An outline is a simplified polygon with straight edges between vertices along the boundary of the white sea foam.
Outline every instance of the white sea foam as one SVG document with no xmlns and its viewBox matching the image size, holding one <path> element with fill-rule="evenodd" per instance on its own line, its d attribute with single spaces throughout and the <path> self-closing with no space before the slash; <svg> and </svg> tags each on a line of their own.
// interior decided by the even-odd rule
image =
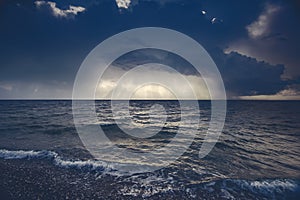
<svg viewBox="0 0 300 200">
<path fill-rule="evenodd" d="M 260 196 L 264 196 L 265 198 L 272 199 L 285 198 L 284 195 L 290 192 L 294 192 L 298 190 L 299 186 L 297 182 L 293 180 L 289 179 L 276 179 L 272 180 L 266 179 L 264 180 L 258 180 L 254 181 L 244 180 L 225 180 L 223 184 L 223 189 L 227 190 L 227 193 L 231 195 L 235 195 L 241 191 L 247 191 L 253 195 Z M 236 186 L 232 189 L 232 184 L 233 182 Z M 228 185 L 227 187 L 227 183 L 229 183 L 232 182 L 229 187 Z"/>
<path fill-rule="evenodd" d="M 101 161 L 93 160 L 88 160 L 84 161 L 80 160 L 66 160 L 59 156 L 56 152 L 43 150 L 42 151 L 26 150 L 28 151 L 22 150 L 12 150 L 0 149 L 0 158 L 7 159 L 27 159 L 40 158 L 44 158 L 51 159 L 54 164 L 61 167 L 68 168 L 73 168 L 82 169 L 86 168 L 90 170 L 111 171 L 113 171 L 112 167 L 110 166 L 106 163 Z"/>
<path fill-rule="evenodd" d="M 290 179 L 258 180 L 254 181 L 237 179 L 231 179 L 221 178 L 221 181 L 212 181 L 196 187 L 199 189 L 203 189 L 210 193 L 220 191 L 223 198 L 234 199 L 239 194 L 241 190 L 250 192 L 253 194 L 261 195 L 272 198 L 276 198 L 276 194 L 284 194 L 285 192 L 297 190 L 299 186 L 297 182 Z M 87 169 L 85 170 L 100 172 L 103 174 L 108 174 L 116 176 L 121 176 L 125 174 L 116 170 L 113 166 L 118 163 L 110 164 L 102 161 L 92 160 L 68 160 L 63 158 L 53 151 L 48 151 L 44 150 L 40 151 L 28 150 L 12 150 L 0 149 L 0 158 L 5 159 L 48 159 L 55 165 L 64 168 L 70 168 L 82 170 Z M 149 175 L 148 177 L 138 174 L 132 174 L 122 181 L 126 181 L 136 183 L 132 186 L 128 187 L 126 185 L 120 189 L 120 194 L 128 196 L 137 196 L 142 195 L 143 198 L 150 197 L 157 194 L 170 192 L 171 191 L 178 191 L 184 189 L 185 194 L 191 198 L 196 198 L 197 194 L 195 192 L 196 188 L 182 188 L 173 184 L 174 180 L 172 176 L 159 176 L 156 174 Z"/>
<path fill-rule="evenodd" d="M 267 194 L 268 193 L 281 192 L 289 190 L 290 191 L 294 191 L 298 186 L 296 182 L 292 180 L 286 179 L 278 179 L 274 180 L 265 180 L 255 181 L 237 180 L 233 181 L 243 188 L 248 189 L 254 192 L 258 192 Z"/>
<path fill-rule="evenodd" d="M 55 165 L 64 168 L 70 168 L 84 170 L 95 171 L 100 172 L 106 174 L 117 176 L 130 175 L 143 172 L 150 166 L 145 165 L 141 165 L 132 169 L 128 167 L 126 163 L 112 162 L 108 162 L 97 160 L 74 160 L 66 159 L 60 156 L 56 152 L 52 151 L 42 150 L 38 151 L 36 150 L 12 150 L 0 149 L 0 158 L 5 159 L 49 159 Z M 124 169 L 125 170 L 116 170 L 119 169 Z"/>
<path fill-rule="evenodd" d="M 0 149 L 0 158 L 7 159 L 22 159 L 29 158 L 27 159 L 34 158 L 41 158 L 45 157 L 50 158 L 54 158 L 58 156 L 57 153 L 49 151 L 42 151 L 26 150 L 28 151 L 20 150 L 12 150 Z"/>
</svg>

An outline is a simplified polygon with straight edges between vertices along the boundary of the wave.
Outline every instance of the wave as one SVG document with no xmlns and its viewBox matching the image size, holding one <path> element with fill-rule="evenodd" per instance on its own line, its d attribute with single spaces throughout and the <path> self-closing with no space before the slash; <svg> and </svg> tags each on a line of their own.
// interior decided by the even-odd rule
<svg viewBox="0 0 300 200">
<path fill-rule="evenodd" d="M 28 158 L 26 159 L 35 158 L 49 158 L 53 157 L 53 158 L 58 156 L 58 154 L 54 152 L 48 151 L 44 151 L 46 150 L 41 151 L 27 150 L 28 151 L 20 150 L 11 150 L 1 149 L 0 152 L 0 158 L 7 159 L 23 159 Z"/>
<path fill-rule="evenodd" d="M 295 181 L 287 179 L 277 179 L 273 180 L 264 180 L 254 181 L 238 180 L 234 180 L 234 182 L 242 188 L 252 190 L 253 192 L 266 193 L 271 193 L 275 191 L 280 192 L 278 191 L 290 190 L 292 191 L 297 189 L 299 186 Z"/>
<path fill-rule="evenodd" d="M 86 161 L 78 160 L 68 160 L 64 159 L 55 152 L 54 151 L 40 150 L 42 151 L 28 150 L 12 150 L 0 149 L 0 158 L 5 159 L 35 159 L 33 158 L 42 159 L 50 159 L 55 165 L 60 167 L 69 168 L 86 169 L 94 171 L 102 171 L 100 172 L 109 171 L 115 171 L 109 164 L 102 161 L 94 160 L 84 160 Z"/>
<path fill-rule="evenodd" d="M 231 184 L 227 184 L 230 182 L 234 185 L 236 191 L 247 191 L 255 195 L 263 196 L 268 197 L 272 199 L 276 199 L 276 197 L 279 197 L 285 194 L 293 193 L 296 192 L 298 193 L 300 188 L 299 183 L 299 179 L 298 181 L 289 179 L 272 179 L 252 180 L 254 181 L 246 180 L 240 180 L 238 179 L 234 180 L 230 179 L 232 180 L 226 180 L 225 184 L 227 189 L 228 189 Z"/>
<path fill-rule="evenodd" d="M 156 176 L 145 178 L 146 177 L 141 177 L 142 180 L 134 180 L 135 185 L 129 187 L 126 185 L 120 190 L 122 195 L 137 197 L 141 194 L 143 198 L 146 197 L 151 197 L 155 195 L 167 193 L 176 193 L 185 195 L 189 198 L 196 199 L 265 199 L 298 199 L 299 194 L 299 182 L 289 179 L 268 179 L 252 181 L 248 180 L 236 179 L 223 179 L 190 186 L 182 187 L 182 185 L 177 186 L 167 183 L 165 185 L 164 180 L 160 180 Z M 152 178 L 157 180 L 149 184 L 146 180 Z"/>
<path fill-rule="evenodd" d="M 91 171 L 95 171 L 96 173 L 113 175 L 119 177 L 118 180 L 122 180 L 125 182 L 131 182 L 135 183 L 134 186 L 127 187 L 127 183 L 119 189 L 120 194 L 127 196 L 135 196 L 150 197 L 161 194 L 175 193 L 184 194 L 191 198 L 213 197 L 227 199 L 258 199 L 255 197 L 260 197 L 270 199 L 297 199 L 296 196 L 298 196 L 300 187 L 299 180 L 285 179 L 268 179 L 254 180 L 236 179 L 222 178 L 207 182 L 200 182 L 197 184 L 181 184 L 179 179 L 177 180 L 172 173 L 168 174 L 152 173 L 130 175 L 119 179 L 123 174 L 114 169 L 112 164 L 97 160 L 68 160 L 63 158 L 53 151 L 42 150 L 38 151 L 32 150 L 12 150 L 0 149 L 0 158 L 5 159 L 48 159 L 53 164 L 60 167 Z M 294 196 L 287 196 L 291 194 Z"/>
<path fill-rule="evenodd" d="M 94 159 L 84 160 L 74 160 L 66 159 L 62 157 L 57 153 L 53 151 L 43 150 L 12 150 L 0 149 L 0 158 L 5 159 L 47 159 L 51 161 L 54 165 L 65 168 L 69 168 L 82 170 L 89 171 L 95 171 L 98 173 L 111 175 L 119 177 L 120 176 L 126 176 L 134 174 L 142 173 L 150 166 L 146 165 L 142 165 L 138 164 L 135 168 L 128 168 L 126 163 L 118 162 L 117 161 L 111 162 L 107 162 L 99 160 Z M 131 165 L 133 164 L 128 164 Z"/>
<path fill-rule="evenodd" d="M 177 193 L 188 197 L 194 199 L 298 199 L 297 197 L 299 194 L 299 182 L 289 179 L 268 179 L 252 181 L 248 180 L 236 179 L 223 179 L 204 183 L 200 184 L 191 185 L 187 185 L 184 187 L 180 185 L 165 183 L 166 180 L 161 180 L 155 175 L 152 177 L 140 177 L 142 180 L 134 179 L 135 186 L 129 186 L 125 185 L 120 191 L 121 195 L 137 197 L 141 195 L 144 198 L 166 193 Z M 147 178 L 155 182 L 147 182 Z"/>
</svg>

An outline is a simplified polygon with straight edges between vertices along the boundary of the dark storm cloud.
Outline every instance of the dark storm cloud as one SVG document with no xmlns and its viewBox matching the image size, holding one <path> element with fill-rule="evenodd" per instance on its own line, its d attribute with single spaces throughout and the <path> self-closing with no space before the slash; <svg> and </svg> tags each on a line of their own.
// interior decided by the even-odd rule
<svg viewBox="0 0 300 200">
<path fill-rule="evenodd" d="M 38 86 L 43 87 L 51 94 L 50 90 L 71 88 L 79 66 L 90 50 L 102 41 L 114 34 L 133 28 L 149 26 L 154 26 L 174 29 L 190 36 L 204 46 L 216 61 L 224 79 L 228 92 L 236 95 L 253 94 L 269 94 L 278 92 L 285 86 L 293 83 L 281 80 L 283 66 L 276 65 L 285 63 L 277 61 L 271 65 L 264 63 L 236 54 L 225 55 L 222 51 L 234 43 L 238 43 L 241 38 L 250 38 L 246 27 L 256 21 L 260 15 L 264 12 L 267 1 L 258 0 L 241 2 L 236 0 L 229 1 L 207 0 L 199 1 L 161 0 L 148 0 L 132 1 L 133 8 L 120 10 L 115 1 L 107 0 L 98 1 L 94 0 L 87 1 L 79 0 L 58 1 L 54 0 L 50 2 L 56 2 L 56 7 L 63 11 L 70 9 L 69 5 L 84 7 L 85 11 L 77 14 L 71 21 L 66 17 L 55 17 L 49 9 L 40 10 L 33 1 L 6 1 L 0 5 L 0 92 L 2 98 L 10 94 L 22 97 L 22 88 L 28 87 L 28 91 L 35 90 Z M 272 44 L 281 44 L 285 47 L 275 52 L 283 58 L 291 58 L 289 63 L 295 63 L 299 56 L 296 51 L 300 43 L 298 39 L 294 40 L 300 26 L 296 26 L 298 22 L 294 17 L 297 9 L 284 2 L 270 2 L 285 8 L 281 12 L 285 13 L 285 17 L 278 19 L 272 24 L 270 33 L 256 41 L 259 46 L 249 45 L 253 50 L 265 55 L 273 55 L 272 49 L 264 48 L 269 40 Z M 186 65 L 176 62 L 173 66 L 184 74 L 194 73 Z M 222 19 L 222 23 L 211 23 L 212 17 Z M 297 64 L 292 68 L 295 75 L 300 70 Z M 202 9 L 209 13 L 209 18 L 201 13 Z M 171 64 L 171 59 L 165 59 L 166 64 Z M 285 72 L 289 66 L 285 65 Z"/>
<path fill-rule="evenodd" d="M 147 48 L 149 49 L 145 49 L 133 51 L 126 54 L 120 57 L 112 63 L 112 66 L 120 68 L 127 71 L 137 66 L 149 63 L 158 63 L 163 64 L 167 66 L 170 66 L 177 71 L 183 74 L 188 75 L 199 75 L 196 69 L 187 61 L 183 58 L 171 52 L 155 49 L 151 49 Z"/>
<path fill-rule="evenodd" d="M 234 52 L 226 55 L 221 49 L 217 48 L 210 51 L 211 55 L 216 63 L 222 75 L 227 91 L 229 97 L 255 95 L 268 95 L 275 94 L 279 91 L 283 90 L 289 82 L 280 79 L 284 72 L 284 65 L 272 65 Z M 111 64 L 113 66 L 127 71 L 137 66 L 149 63 L 161 63 L 170 66 L 180 73 L 187 75 L 194 75 L 201 76 L 189 62 L 175 54 L 161 50 L 149 49 L 142 49 L 144 50 L 134 51 L 124 55 Z"/>
<path fill-rule="evenodd" d="M 270 95 L 275 94 L 279 91 L 283 90 L 289 82 L 280 79 L 284 71 L 284 65 L 271 65 L 265 62 L 255 60 L 256 59 L 241 55 L 235 52 L 229 54 L 225 54 L 219 50 L 215 50 L 215 52 L 213 55 L 214 59 L 217 64 L 222 75 L 225 86 L 229 96 L 237 96 L 260 95 Z"/>
<path fill-rule="evenodd" d="M 248 33 L 246 36 L 238 37 L 230 43 L 229 50 L 239 52 L 243 54 L 263 60 L 273 64 L 278 64 L 280 63 L 285 65 L 285 72 L 282 78 L 295 79 L 300 78 L 300 59 L 297 55 L 300 50 L 300 37 L 299 39 L 300 31 L 299 10 L 298 13 L 294 7 L 291 7 L 295 5 L 288 2 L 269 2 L 265 3 L 264 8 L 254 21 L 245 27 Z"/>
</svg>

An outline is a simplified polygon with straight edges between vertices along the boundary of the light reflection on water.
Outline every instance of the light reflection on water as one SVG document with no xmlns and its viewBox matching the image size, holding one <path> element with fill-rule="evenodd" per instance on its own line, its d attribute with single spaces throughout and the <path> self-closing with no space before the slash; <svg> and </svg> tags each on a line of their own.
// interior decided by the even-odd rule
<svg viewBox="0 0 300 200">
<path fill-rule="evenodd" d="M 112 165 L 105 165 L 106 162 L 95 162 L 92 157 L 82 144 L 75 129 L 72 116 L 72 101 L 0 101 L 0 160 L 2 168 L 12 161 L 14 167 L 6 167 L 2 175 L 10 175 L 2 181 L 9 184 L 12 179 L 10 187 L 23 194 L 30 191 L 20 180 L 24 177 L 20 175 L 14 180 L 15 170 L 38 185 L 49 182 L 46 176 L 36 177 L 35 172 L 29 174 L 24 167 L 28 164 L 30 170 L 37 170 L 38 174 L 44 174 L 44 169 L 56 180 L 51 187 L 55 188 L 58 182 L 63 184 L 58 187 L 70 184 L 70 180 L 76 182 L 69 188 L 75 188 L 73 192 L 78 191 L 84 196 L 88 196 L 91 189 L 95 192 L 100 188 L 104 187 L 103 192 L 109 191 L 112 195 L 131 198 L 157 197 L 173 195 L 179 199 L 183 196 L 187 199 L 193 198 L 216 199 L 282 199 L 291 192 L 294 196 L 286 199 L 297 199 L 300 175 L 300 101 L 291 102 L 279 101 L 229 101 L 225 126 L 219 141 L 209 155 L 202 159 L 198 157 L 200 148 L 210 120 L 210 101 L 199 101 L 200 112 L 187 106 L 181 108 L 176 101 L 133 101 L 130 105 L 130 116 L 133 120 L 134 124 L 120 123 L 128 130 L 139 128 L 148 128 L 153 131 L 159 128 L 160 132 L 147 138 L 137 138 L 124 133 L 116 124 L 110 108 L 110 101 L 96 101 L 96 108 L 97 118 L 93 119 L 89 116 L 82 116 L 82 124 L 88 126 L 101 126 L 109 139 L 121 148 L 142 154 L 160 148 L 174 140 L 178 140 L 176 148 L 180 148 L 181 143 L 185 143 L 184 138 L 174 139 L 180 125 L 185 135 L 197 134 L 194 141 L 184 154 L 168 166 L 155 172 L 145 173 L 122 174 L 115 170 L 113 166 L 131 162 L 139 164 L 142 170 L 156 163 L 149 163 L 146 158 L 125 158 L 108 150 L 104 156 L 106 161 L 111 161 Z M 182 121 L 182 110 L 188 111 L 186 117 L 187 121 Z M 66 194 L 60 188 L 51 192 L 57 194 Z M 73 174 L 71 169 L 76 169 L 75 175 L 66 175 L 66 171 Z M 194 123 L 196 117 L 200 118 L 200 123 Z M 122 122 L 122 113 L 119 113 L 119 122 Z M 13 158 L 17 159 L 26 158 L 21 161 L 9 160 Z M 166 121 L 162 120 L 162 114 L 166 114 Z M 82 190 L 87 184 L 89 192 Z M 164 158 L 158 151 L 157 158 Z M 160 106 L 151 107 L 155 104 L 161 104 L 164 108 Z M 23 187 L 17 187 L 20 182 Z M 41 162 L 42 166 L 35 164 Z M 122 103 L 117 106 L 123 107 Z M 25 188 L 26 192 L 21 190 Z"/>
<path fill-rule="evenodd" d="M 146 138 L 135 138 L 122 133 L 115 123 L 110 107 L 110 101 L 96 101 L 96 107 L 97 119 L 83 118 L 83 123 L 102 127 L 109 138 L 121 148 L 126 148 L 136 152 L 147 152 L 167 144 L 174 138 L 180 125 L 184 134 L 196 134 L 196 138 L 184 155 L 168 167 L 179 170 L 186 169 L 192 172 L 199 171 L 214 174 L 219 174 L 224 177 L 253 179 L 260 178 L 299 178 L 300 154 L 300 105 L 298 101 L 292 102 L 281 101 L 275 102 L 229 101 L 226 122 L 222 135 L 211 153 L 202 160 L 197 157 L 200 148 L 210 120 L 210 101 L 199 101 L 200 112 L 188 107 L 180 108 L 177 101 L 133 101 L 130 105 L 130 113 L 136 127 L 146 127 L 155 130 L 162 125 L 161 114 L 166 113 L 167 118 L 159 134 Z M 1 101 L 0 129 L 1 139 L 0 144 L 2 149 L 19 149 L 54 150 L 62 153 L 67 158 L 80 158 L 88 157 L 87 152 L 79 152 L 74 156 L 74 149 L 84 149 L 78 137 L 72 121 L 72 109 L 70 101 Z M 187 119 L 190 119 L 188 127 L 181 120 L 181 109 L 189 110 Z M 155 103 L 164 106 L 164 110 L 159 107 L 149 110 Z M 192 123 L 194 117 L 200 117 L 200 124 Z M 110 151 L 106 157 L 112 161 L 114 157 Z M 122 124 L 128 129 L 135 128 L 128 124 Z M 194 175 L 189 180 L 197 180 Z"/>
</svg>

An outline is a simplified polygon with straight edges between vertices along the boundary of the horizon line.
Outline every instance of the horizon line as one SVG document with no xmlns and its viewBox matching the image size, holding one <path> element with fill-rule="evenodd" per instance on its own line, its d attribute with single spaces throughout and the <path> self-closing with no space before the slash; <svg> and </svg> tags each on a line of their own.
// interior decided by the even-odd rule
<svg viewBox="0 0 300 200">
<path fill-rule="evenodd" d="M 52 101 L 64 100 L 67 101 L 111 101 L 155 101 L 300 101 L 300 99 L 82 99 L 62 98 L 10 98 L 12 99 L 6 98 L 0 98 L 0 101 L 19 101 L 17 100 L 24 101 Z"/>
</svg>

